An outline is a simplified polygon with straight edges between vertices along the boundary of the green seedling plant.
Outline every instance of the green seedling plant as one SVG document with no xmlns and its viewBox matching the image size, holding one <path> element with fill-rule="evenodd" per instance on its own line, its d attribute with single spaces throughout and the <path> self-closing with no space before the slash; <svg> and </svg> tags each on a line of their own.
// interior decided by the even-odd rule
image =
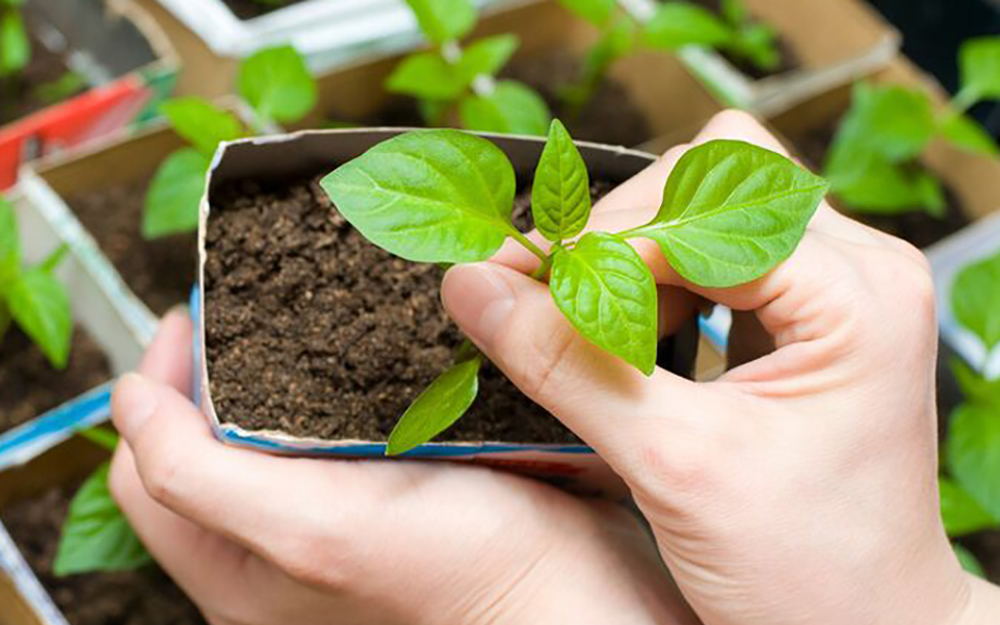
<svg viewBox="0 0 1000 625">
<path fill-rule="evenodd" d="M 476 10 L 470 0 L 406 0 L 427 40 L 433 45 L 432 50 L 411 55 L 398 65 L 385 82 L 386 91 L 416 98 L 427 126 L 445 126 L 456 115 L 462 127 L 471 130 L 533 135 L 545 135 L 552 116 L 545 102 L 532 88 L 518 81 L 497 79 L 497 75 L 507 63 L 519 46 L 518 38 L 510 33 L 483 38 L 463 48 L 460 41 L 472 31 L 476 22 Z"/>
<path fill-rule="evenodd" d="M 964 395 L 964 401 L 951 413 L 947 438 L 944 447 L 944 471 L 940 480 L 942 515 L 949 537 L 958 538 L 985 530 L 1000 530 L 1000 380 L 989 380 L 956 357 L 951 363 L 951 369 Z M 1000 341 L 1000 254 L 967 266 L 957 275 L 951 291 L 951 305 L 956 321 L 982 341 L 988 353 L 995 353 Z M 982 576 L 984 571 L 972 554 L 958 543 L 953 544 L 967 570 Z"/>
<path fill-rule="evenodd" d="M 32 52 L 21 9 L 25 0 L 0 0 L 0 80 L 23 71 L 30 61 Z"/>
<path fill-rule="evenodd" d="M 587 51 L 578 79 L 563 90 L 563 98 L 570 111 L 578 111 L 591 97 L 613 63 L 642 47 L 674 52 L 686 46 L 696 45 L 720 50 L 743 62 L 764 71 L 773 71 L 780 65 L 781 57 L 773 29 L 752 19 L 742 0 L 723 0 L 720 16 L 703 7 L 685 1 L 671 1 L 658 3 L 650 19 L 641 23 L 619 7 L 619 0 L 560 0 L 561 4 L 577 16 L 593 24 L 601 32 L 597 42 Z"/>
<path fill-rule="evenodd" d="M 60 247 L 39 264 L 29 267 L 24 266 L 22 256 L 16 216 L 10 203 L 0 197 L 0 343 L 14 322 L 31 339 L 55 369 L 65 369 L 69 357 L 73 322 L 69 296 L 65 288 L 52 274 L 66 253 L 65 245 Z"/>
<path fill-rule="evenodd" d="M 657 288 L 650 271 L 629 240 L 652 239 L 676 271 L 688 281 L 707 287 L 726 287 L 749 282 L 767 273 L 792 253 L 828 186 L 823 180 L 776 153 L 739 141 L 714 141 L 691 149 L 679 160 L 666 183 L 659 212 L 648 224 L 618 233 L 584 232 L 591 210 L 589 175 L 585 162 L 564 126 L 554 119 L 535 172 L 532 188 L 532 215 L 538 231 L 548 242 L 547 251 L 516 229 L 511 220 L 516 183 L 513 165 L 498 147 L 486 139 L 456 130 L 416 130 L 385 141 L 327 175 L 321 184 L 342 215 L 371 243 L 409 261 L 448 264 L 487 261 L 507 239 L 513 239 L 539 259 L 533 278 L 547 281 L 558 309 L 585 339 L 650 376 L 655 369 L 657 338 Z M 476 396 L 483 355 L 466 341 L 456 352 L 455 364 L 439 376 L 408 408 L 390 435 L 387 454 L 401 454 L 440 435 L 469 409 Z"/>
<path fill-rule="evenodd" d="M 303 59 L 292 46 L 281 46 L 262 50 L 250 56 L 240 64 L 238 79 L 238 93 L 252 108 L 253 119 L 249 128 L 234 114 L 197 97 L 188 97 L 173 99 L 161 105 L 161 111 L 175 130 L 188 144 L 169 155 L 155 173 L 145 200 L 142 228 L 143 238 L 152 239 L 197 230 L 200 202 L 211 161 L 220 143 L 266 132 L 275 122 L 294 122 L 303 118 L 317 103 L 317 87 Z"/>
<path fill-rule="evenodd" d="M 965 112 L 972 106 L 984 100 L 1000 100 L 1000 37 L 985 37 L 965 41 L 960 50 L 961 88 L 955 97 L 941 111 L 936 111 L 929 95 L 923 90 L 894 84 L 876 85 L 861 83 L 856 86 L 850 107 L 838 128 L 824 166 L 824 176 L 831 182 L 831 190 L 853 211 L 866 214 L 895 215 L 916 209 L 922 210 L 935 217 L 943 217 L 946 205 L 941 183 L 919 163 L 919 158 L 937 137 L 964 151 L 996 158 L 1000 153 L 995 141 Z"/>
</svg>

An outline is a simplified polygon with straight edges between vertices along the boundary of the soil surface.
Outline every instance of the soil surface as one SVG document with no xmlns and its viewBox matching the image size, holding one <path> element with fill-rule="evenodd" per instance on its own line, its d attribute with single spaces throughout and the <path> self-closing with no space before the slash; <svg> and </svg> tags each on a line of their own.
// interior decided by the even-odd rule
<svg viewBox="0 0 1000 625">
<path fill-rule="evenodd" d="M 442 371 L 453 363 L 453 350 L 463 339 L 440 305 L 439 288 L 443 270 L 435 265 L 411 263 L 395 257 L 367 242 L 338 214 L 315 178 L 265 187 L 247 180 L 216 191 L 207 236 L 206 293 L 207 356 L 215 405 L 221 419 L 252 430 L 277 430 L 300 436 L 383 441 L 412 400 Z M 471 411 L 441 439 L 550 443 L 576 442 L 576 438 L 549 414 L 521 394 L 498 370 L 487 364 L 481 375 L 480 393 Z M 520 192 L 514 219 L 522 230 L 530 228 L 530 190 Z M 591 193 L 598 198 L 610 190 L 610 185 L 595 185 Z"/>
<path fill-rule="evenodd" d="M 99 346 L 80 328 L 75 329 L 67 368 L 61 371 L 55 370 L 41 352 L 17 326 L 12 324 L 0 343 L 0 433 L 7 431 L 111 379 L 110 367 Z"/>
<path fill-rule="evenodd" d="M 54 103 L 46 101 L 39 94 L 38 87 L 57 80 L 69 71 L 62 55 L 52 52 L 30 34 L 31 27 L 29 22 L 28 27 L 32 51 L 32 57 L 27 67 L 16 75 L 9 77 L 0 77 L 0 126 L 14 121 Z"/>
<path fill-rule="evenodd" d="M 280 9 L 290 5 L 305 1 L 303 0 L 223 0 L 224 2 L 240 20 L 248 20 Z"/>
<path fill-rule="evenodd" d="M 196 280 L 197 252 L 197 237 L 195 233 L 181 234 L 150 241 L 145 240 L 141 234 L 142 215 L 145 197 L 151 178 L 132 183 L 113 186 L 70 198 L 67 202 L 89 232 L 93 235 L 102 251 L 111 261 L 133 292 L 156 314 L 162 315 L 175 305 L 188 302 L 192 286 Z"/>
<path fill-rule="evenodd" d="M 780 59 L 778 65 L 772 69 L 763 69 L 741 57 L 736 56 L 726 50 L 719 50 L 723 57 L 742 73 L 755 80 L 783 74 L 800 66 L 800 60 L 796 50 L 777 32 L 775 42 L 778 49 Z M 718 16 L 722 17 L 722 0 L 693 0 L 694 3 L 703 6 Z M 755 19 L 751 12 L 750 17 Z"/>
<path fill-rule="evenodd" d="M 945 213 L 942 219 L 932 216 L 919 206 L 892 216 L 863 214 L 854 212 L 849 207 L 832 195 L 831 203 L 839 210 L 873 227 L 901 238 L 920 248 L 924 248 L 956 232 L 969 225 L 970 221 L 957 195 L 949 187 L 944 187 Z M 814 130 L 800 139 L 797 144 L 805 163 L 814 171 L 821 173 L 839 122 L 839 119 L 826 127 Z"/>
<path fill-rule="evenodd" d="M 957 541 L 965 546 L 975 555 L 986 571 L 987 579 L 995 584 L 1000 584 L 1000 531 L 995 530 L 980 532 Z"/>
<path fill-rule="evenodd" d="M 61 530 L 75 488 L 52 488 L 36 498 L 17 502 L 2 511 L 0 517 L 31 567 L 71 625 L 205 625 L 205 621 L 196 608 L 161 570 L 152 565 L 139 570 L 109 574 L 97 573 L 58 578 L 51 573 Z"/>
</svg>

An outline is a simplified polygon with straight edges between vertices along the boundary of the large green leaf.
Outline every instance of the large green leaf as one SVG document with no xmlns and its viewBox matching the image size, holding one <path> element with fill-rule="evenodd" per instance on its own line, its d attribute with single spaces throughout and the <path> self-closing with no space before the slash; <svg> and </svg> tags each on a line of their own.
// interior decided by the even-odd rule
<svg viewBox="0 0 1000 625">
<path fill-rule="evenodd" d="M 953 548 L 958 559 L 963 569 L 967 572 L 981 578 L 986 579 L 986 573 L 984 568 L 975 555 L 963 546 L 953 542 Z"/>
<path fill-rule="evenodd" d="M 993 406 L 996 410 L 1000 411 L 1000 380 L 988 380 L 978 373 L 974 371 L 959 358 L 955 357 L 950 360 L 950 367 L 963 394 L 971 402 Z"/>
<path fill-rule="evenodd" d="M 4 293 L 6 286 L 19 274 L 21 258 L 19 235 L 19 231 L 15 212 L 11 204 L 0 196 L 0 294 Z"/>
<path fill-rule="evenodd" d="M 640 256 L 627 242 L 612 234 L 594 232 L 584 235 L 572 250 L 558 249 L 554 255 L 550 281 L 550 291 L 557 306 L 578 331 L 589 341 L 633 365 L 649 376 L 655 370 L 657 334 L 657 290 L 652 274 Z"/>
<path fill-rule="evenodd" d="M 950 479 L 941 477 L 940 482 L 940 493 L 942 518 L 949 537 L 959 537 L 979 531 L 1000 525 L 1000 520 L 989 514 L 972 496 Z"/>
<path fill-rule="evenodd" d="M 246 58 L 240 65 L 238 80 L 239 93 L 254 109 L 261 121 L 295 122 L 301 119 L 315 106 L 317 99 L 317 87 L 302 56 L 292 46 L 286 45 L 261 50 Z"/>
<path fill-rule="evenodd" d="M 17 72 L 26 67 L 31 57 L 31 47 L 25 28 L 23 19 L 19 10 L 0 10 L 0 76 L 7 75 Z"/>
<path fill-rule="evenodd" d="M 391 433 L 386 451 L 387 455 L 394 456 L 404 453 L 431 440 L 458 420 L 471 406 L 478 392 L 478 377 L 481 361 L 480 357 L 476 357 L 453 366 L 440 375 L 429 387 L 422 392 L 404 414 Z"/>
<path fill-rule="evenodd" d="M 726 24 L 705 8 L 685 2 L 672 1 L 661 4 L 655 13 L 645 25 L 643 29 L 643 42 L 652 47 L 674 50 L 687 45 L 722 46 L 729 43 L 734 36 L 733 30 Z"/>
<path fill-rule="evenodd" d="M 971 104 L 982 99 L 1000 99 L 1000 37 L 991 36 L 975 38 L 965 41 L 960 48 L 959 59 L 960 63 L 961 85 L 959 98 L 967 104 Z"/>
<path fill-rule="evenodd" d="M 550 241 L 559 242 L 574 237 L 582 231 L 588 220 L 591 209 L 590 183 L 586 165 L 567 130 L 559 120 L 553 120 L 546 144 L 536 169 L 532 192 L 532 212 L 536 228 Z"/>
<path fill-rule="evenodd" d="M 551 120 L 551 115 L 545 102 L 537 93 L 522 83 L 511 80 L 497 82 L 492 93 L 470 97 L 463 100 L 460 105 L 460 116 L 464 127 L 470 130 L 527 135 L 545 135 Z"/>
<path fill-rule="evenodd" d="M 979 404 L 963 404 L 956 409 L 952 415 L 947 446 L 947 461 L 950 472 L 959 486 L 970 494 L 992 518 L 1000 519 L 1000 433 L 1000 411 L 996 407 Z"/>
<path fill-rule="evenodd" d="M 60 577 L 96 571 L 109 572 L 132 570 L 151 563 L 152 559 L 113 499 L 108 486 L 109 464 L 105 463 L 87 479 L 71 503 L 68 517 L 64 525 L 53 568 L 54 573 Z"/>
<path fill-rule="evenodd" d="M 854 212 L 884 215 L 893 215 L 922 210 L 935 217 L 943 217 L 946 204 L 943 191 L 937 179 L 918 166 L 895 164 L 878 155 L 858 153 L 852 158 L 830 161 L 825 172 L 834 193 Z"/>
<path fill-rule="evenodd" d="M 579 17 L 590 22 L 598 27 L 602 27 L 607 24 L 616 6 L 616 0 L 558 0 L 561 5 Z"/>
<path fill-rule="evenodd" d="M 975 121 L 965 114 L 949 114 L 942 122 L 939 129 L 942 136 L 952 144 L 968 152 L 993 157 L 1000 156 L 1000 149 L 992 136 L 988 133 Z"/>
<path fill-rule="evenodd" d="M 679 274 L 695 284 L 712 287 L 728 287 L 748 282 L 765 274 L 791 255 L 798 244 L 812 215 L 822 200 L 827 187 L 826 182 L 783 156 L 760 147 L 739 141 L 717 140 L 691 149 L 678 161 L 665 186 L 661 208 L 650 224 L 625 233 L 630 237 L 645 237 L 657 242 L 665 257 Z"/>
<path fill-rule="evenodd" d="M 456 70 L 465 85 L 471 84 L 473 80 L 479 76 L 494 76 L 505 66 L 519 46 L 519 40 L 516 35 L 504 34 L 481 39 L 470 45 L 463 53 L 456 66 Z"/>
<path fill-rule="evenodd" d="M 213 157 L 219 143 L 240 138 L 243 133 L 242 124 L 236 116 L 197 97 L 186 97 L 169 100 L 161 105 L 160 110 L 169 121 L 177 133 L 208 158 Z"/>
<path fill-rule="evenodd" d="M 963 268 L 956 276 L 951 289 L 951 307 L 957 321 L 983 341 L 987 350 L 991 350 L 1000 343 L 1000 253 L 973 263 Z"/>
<path fill-rule="evenodd" d="M 832 146 L 830 160 L 852 160 L 863 154 L 876 154 L 892 162 L 899 162 L 914 158 L 922 152 L 937 131 L 937 125 L 929 97 L 922 91 L 897 85 L 883 85 L 875 86 L 860 82 L 855 88 L 850 108 L 843 118 Z"/>
<path fill-rule="evenodd" d="M 470 83 L 462 80 L 458 75 L 455 67 L 447 63 L 437 52 L 427 52 L 409 56 L 398 65 L 386 81 L 385 86 L 388 91 L 408 95 L 433 101 L 445 101 L 457 99 L 463 93 Z"/>
<path fill-rule="evenodd" d="M 160 166 L 154 176 L 145 200 L 142 228 L 143 238 L 150 239 L 195 230 L 198 225 L 200 204 L 203 193 L 210 160 L 201 153 L 191 148 L 182 148 L 169 155 Z"/>
<path fill-rule="evenodd" d="M 72 315 L 69 297 L 63 285 L 42 268 L 33 268 L 21 274 L 10 284 L 6 294 L 11 316 L 39 348 L 55 368 L 61 369 L 65 367 L 68 360 L 72 333 Z"/>
<path fill-rule="evenodd" d="M 368 239 L 389 252 L 412 261 L 447 263 L 459 263 L 485 260 L 494 254 L 514 229 L 510 222 L 515 188 L 514 171 L 505 154 L 490 141 L 460 131 L 444 129 L 409 132 L 383 142 L 324 177 L 322 186 L 346 219 Z"/>
<path fill-rule="evenodd" d="M 470 32 L 475 24 L 476 18 L 476 12 L 471 0 L 406 0 L 414 14 L 422 31 L 430 41 L 439 44 L 460 39 Z"/>
</svg>

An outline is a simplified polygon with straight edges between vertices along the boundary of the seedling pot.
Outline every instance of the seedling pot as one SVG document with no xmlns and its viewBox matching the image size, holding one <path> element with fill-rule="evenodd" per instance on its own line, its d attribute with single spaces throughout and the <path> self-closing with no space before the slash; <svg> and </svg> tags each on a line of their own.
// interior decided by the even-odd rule
<svg viewBox="0 0 1000 625">
<path fill-rule="evenodd" d="M 384 440 L 329 440 L 317 437 L 302 437 L 274 429 L 248 429 L 235 424 L 234 415 L 221 414 L 213 397 L 213 382 L 210 373 L 211 355 L 202 348 L 207 345 L 207 319 L 218 312 L 218 304 L 206 298 L 207 234 L 213 206 L 228 182 L 251 180 L 257 185 L 283 181 L 332 169 L 402 131 L 398 129 L 363 129 L 355 130 L 310 131 L 233 142 L 221 147 L 209 176 L 207 196 L 203 199 L 199 240 L 199 286 L 194 298 L 193 316 L 196 323 L 195 370 L 197 374 L 196 397 L 218 437 L 225 442 L 281 454 L 326 456 L 344 458 L 383 458 L 386 446 Z M 529 440 L 449 442 L 446 431 L 440 442 L 420 446 L 405 456 L 410 458 L 459 460 L 497 466 L 555 480 L 562 485 L 594 493 L 619 494 L 623 491 L 617 478 L 591 449 L 582 444 L 537 444 Z M 582 143 L 578 145 L 593 179 L 618 185 L 655 161 L 653 156 L 621 148 Z M 483 134 L 506 153 L 521 181 L 529 180 L 544 145 L 544 139 Z M 693 322 L 685 331 L 661 343 L 659 364 L 684 375 L 692 374 L 698 333 Z M 239 271 L 239 258 L 227 271 Z M 301 415 L 287 415 L 292 422 Z M 436 291 L 427 297 L 437 298 Z"/>
<path fill-rule="evenodd" d="M 0 191 L 15 182 L 19 164 L 33 158 L 73 148 L 83 143 L 109 134 L 134 122 L 143 121 L 149 108 L 172 90 L 177 68 L 176 57 L 168 39 L 151 17 L 133 2 L 114 0 L 77 0 L 69 3 L 58 0 L 31 0 L 24 6 L 29 23 L 64 41 L 67 66 L 85 77 L 91 88 L 77 96 L 40 110 L 0 128 Z"/>
</svg>

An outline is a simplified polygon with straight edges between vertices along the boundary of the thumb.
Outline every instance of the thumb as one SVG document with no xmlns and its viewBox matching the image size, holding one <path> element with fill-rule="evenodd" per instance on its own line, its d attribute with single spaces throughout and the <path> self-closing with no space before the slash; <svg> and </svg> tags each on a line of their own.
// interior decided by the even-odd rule
<svg viewBox="0 0 1000 625">
<path fill-rule="evenodd" d="M 704 448 L 705 440 L 690 446 L 691 437 L 703 438 L 714 421 L 713 415 L 727 414 L 724 410 L 705 410 L 718 400 L 708 386 L 697 384 L 659 368 L 649 378 L 622 360 L 587 342 L 558 311 L 546 286 L 506 266 L 487 262 L 453 267 L 446 275 L 442 287 L 443 305 L 461 329 L 520 390 L 560 420 L 605 458 L 624 478 L 640 468 L 632 466 L 639 450 L 652 444 L 658 457 L 667 454 L 658 446 L 664 439 L 691 449 Z"/>
</svg>

